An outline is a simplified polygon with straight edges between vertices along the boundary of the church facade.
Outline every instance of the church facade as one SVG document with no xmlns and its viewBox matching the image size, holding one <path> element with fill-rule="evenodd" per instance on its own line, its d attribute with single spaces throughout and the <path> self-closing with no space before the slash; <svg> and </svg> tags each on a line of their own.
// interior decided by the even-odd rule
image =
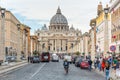
<svg viewBox="0 0 120 80">
<path fill-rule="evenodd" d="M 38 37 L 39 43 L 40 47 L 39 45 L 39 50 L 40 52 L 49 51 L 51 53 L 72 53 L 77 52 L 72 48 L 74 48 L 75 44 L 76 46 L 79 41 L 78 37 L 79 39 L 82 35 L 81 31 L 77 29 L 76 31 L 73 26 L 69 27 L 68 22 L 65 16 L 61 13 L 61 9 L 59 8 L 58 7 L 56 14 L 52 17 L 50 21 L 50 25 L 47 27 L 48 26 L 44 25 L 41 30 L 39 29 L 36 30 L 35 33 Z"/>
</svg>

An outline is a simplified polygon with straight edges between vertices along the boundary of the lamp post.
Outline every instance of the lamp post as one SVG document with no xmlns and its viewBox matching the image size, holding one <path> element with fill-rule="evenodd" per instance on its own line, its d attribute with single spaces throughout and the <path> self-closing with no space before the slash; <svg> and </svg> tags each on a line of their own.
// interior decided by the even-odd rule
<svg viewBox="0 0 120 80">
<path fill-rule="evenodd" d="M 20 51 L 21 51 L 20 44 L 20 24 L 17 24 L 18 32 L 18 47 L 17 52 L 18 50 L 17 54 L 18 52 L 17 56 L 18 60 L 19 60 L 21 56 Z"/>
<path fill-rule="evenodd" d="M 5 28 L 5 8 L 2 8 L 0 9 L 1 13 L 1 46 L 0 44 L 1 48 L 1 51 L 0 51 L 2 55 L 5 55 L 3 56 L 2 56 L 4 61 L 6 60 L 5 45 L 5 31 L 6 33 Z"/>
<path fill-rule="evenodd" d="M 106 55 L 108 50 L 109 52 L 109 43 L 108 34 L 109 36 L 108 31 L 108 16 L 109 10 L 108 5 L 105 9 L 104 7 L 105 19 L 105 23 L 104 36 L 104 52 Z"/>
<path fill-rule="evenodd" d="M 95 40 L 94 29 L 96 25 L 97 24 L 93 21 L 91 25 L 91 29 L 92 27 L 91 32 L 91 39 L 92 45 L 91 49 L 92 47 L 91 52 L 91 59 L 94 60 L 96 51 L 95 48 Z"/>
</svg>

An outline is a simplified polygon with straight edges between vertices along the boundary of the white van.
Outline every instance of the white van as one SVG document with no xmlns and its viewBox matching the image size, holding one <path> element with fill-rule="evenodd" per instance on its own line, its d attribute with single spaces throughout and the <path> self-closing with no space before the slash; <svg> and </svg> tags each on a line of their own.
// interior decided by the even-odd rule
<svg viewBox="0 0 120 80">
<path fill-rule="evenodd" d="M 72 57 L 68 55 L 66 55 L 65 54 L 64 59 L 67 59 L 68 62 L 72 63 Z"/>
<path fill-rule="evenodd" d="M 59 58 L 57 54 L 52 54 L 52 61 L 55 62 L 59 62 Z"/>
</svg>

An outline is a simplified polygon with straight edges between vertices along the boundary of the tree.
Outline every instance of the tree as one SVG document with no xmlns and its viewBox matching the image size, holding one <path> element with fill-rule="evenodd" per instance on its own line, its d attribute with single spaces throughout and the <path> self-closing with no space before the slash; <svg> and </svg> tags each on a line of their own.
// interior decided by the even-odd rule
<svg viewBox="0 0 120 80">
<path fill-rule="evenodd" d="M 78 51 L 77 50 L 76 55 L 80 55 L 80 52 Z"/>
<path fill-rule="evenodd" d="M 34 51 L 33 52 L 34 57 L 35 56 L 39 56 L 39 52 L 36 50 Z"/>
</svg>

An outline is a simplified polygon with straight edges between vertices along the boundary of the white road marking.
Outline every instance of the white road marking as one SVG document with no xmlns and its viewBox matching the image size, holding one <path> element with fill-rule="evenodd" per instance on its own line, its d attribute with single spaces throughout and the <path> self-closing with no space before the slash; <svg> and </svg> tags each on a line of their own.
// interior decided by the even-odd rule
<svg viewBox="0 0 120 80">
<path fill-rule="evenodd" d="M 44 67 L 46 63 L 44 63 L 33 75 L 28 79 L 31 80 L 40 70 Z"/>
</svg>

